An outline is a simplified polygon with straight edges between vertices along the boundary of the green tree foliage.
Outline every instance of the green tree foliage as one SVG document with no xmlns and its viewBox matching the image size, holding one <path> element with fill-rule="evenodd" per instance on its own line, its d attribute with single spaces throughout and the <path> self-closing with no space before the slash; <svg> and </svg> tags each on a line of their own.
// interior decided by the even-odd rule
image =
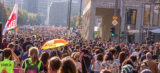
<svg viewBox="0 0 160 73">
<path fill-rule="evenodd" d="M 2 22 L 4 24 L 7 20 L 7 15 L 3 4 L 1 2 L 0 4 L 0 22 Z"/>
<path fill-rule="evenodd" d="M 77 28 L 78 26 L 83 24 L 82 20 L 82 16 L 80 19 L 79 15 L 75 15 L 77 16 L 73 16 L 71 20 L 71 26 Z"/>
</svg>

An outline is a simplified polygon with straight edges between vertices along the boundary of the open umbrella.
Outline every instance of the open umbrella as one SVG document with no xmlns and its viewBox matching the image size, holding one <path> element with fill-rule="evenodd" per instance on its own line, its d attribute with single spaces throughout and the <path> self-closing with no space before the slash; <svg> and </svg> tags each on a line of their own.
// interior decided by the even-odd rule
<svg viewBox="0 0 160 73">
<path fill-rule="evenodd" d="M 54 39 L 49 41 L 48 41 L 43 45 L 41 49 L 45 49 L 43 50 L 48 49 L 53 49 L 57 47 L 64 46 L 68 44 L 68 41 L 61 39 Z"/>
</svg>

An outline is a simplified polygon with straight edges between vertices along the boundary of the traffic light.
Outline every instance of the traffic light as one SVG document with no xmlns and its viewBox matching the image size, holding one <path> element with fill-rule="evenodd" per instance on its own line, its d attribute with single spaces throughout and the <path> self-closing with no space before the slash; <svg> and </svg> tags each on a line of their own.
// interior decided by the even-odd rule
<svg viewBox="0 0 160 73">
<path fill-rule="evenodd" d="M 111 29 L 111 37 L 114 37 L 115 35 L 115 28 L 113 26 Z"/>
</svg>

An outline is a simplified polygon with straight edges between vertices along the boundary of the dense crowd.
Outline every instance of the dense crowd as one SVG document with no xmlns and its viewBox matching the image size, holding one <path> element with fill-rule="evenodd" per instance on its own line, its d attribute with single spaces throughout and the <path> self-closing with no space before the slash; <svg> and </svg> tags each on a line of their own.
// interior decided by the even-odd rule
<svg viewBox="0 0 160 73">
<path fill-rule="evenodd" d="M 9 33 L 5 36 L 4 37 L 2 41 L 3 48 L 0 49 L 0 73 L 160 73 L 160 43 L 156 43 L 148 45 L 146 44 L 139 44 L 135 43 L 127 44 L 123 42 L 119 43 L 118 43 L 111 41 L 104 40 L 100 38 L 96 38 L 93 40 L 88 41 L 82 38 L 80 34 L 78 32 L 70 33 L 66 33 L 65 28 L 59 27 L 34 26 L 26 26 L 20 28 L 16 36 L 13 35 L 12 32 Z M 43 44 L 47 41 L 54 39 L 64 39 L 70 42 L 65 46 L 59 47 L 52 49 L 42 50 L 41 48 Z"/>
</svg>

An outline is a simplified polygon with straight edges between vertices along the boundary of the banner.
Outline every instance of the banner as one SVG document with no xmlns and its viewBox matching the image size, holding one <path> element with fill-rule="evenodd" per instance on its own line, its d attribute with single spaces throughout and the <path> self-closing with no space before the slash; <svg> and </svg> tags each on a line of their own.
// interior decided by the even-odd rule
<svg viewBox="0 0 160 73">
<path fill-rule="evenodd" d="M 17 23 L 18 11 L 18 6 L 17 2 L 14 6 L 13 10 L 10 15 L 8 19 L 4 29 L 3 30 L 3 34 L 4 36 L 6 32 L 12 29 L 15 29 L 17 27 Z"/>
</svg>

